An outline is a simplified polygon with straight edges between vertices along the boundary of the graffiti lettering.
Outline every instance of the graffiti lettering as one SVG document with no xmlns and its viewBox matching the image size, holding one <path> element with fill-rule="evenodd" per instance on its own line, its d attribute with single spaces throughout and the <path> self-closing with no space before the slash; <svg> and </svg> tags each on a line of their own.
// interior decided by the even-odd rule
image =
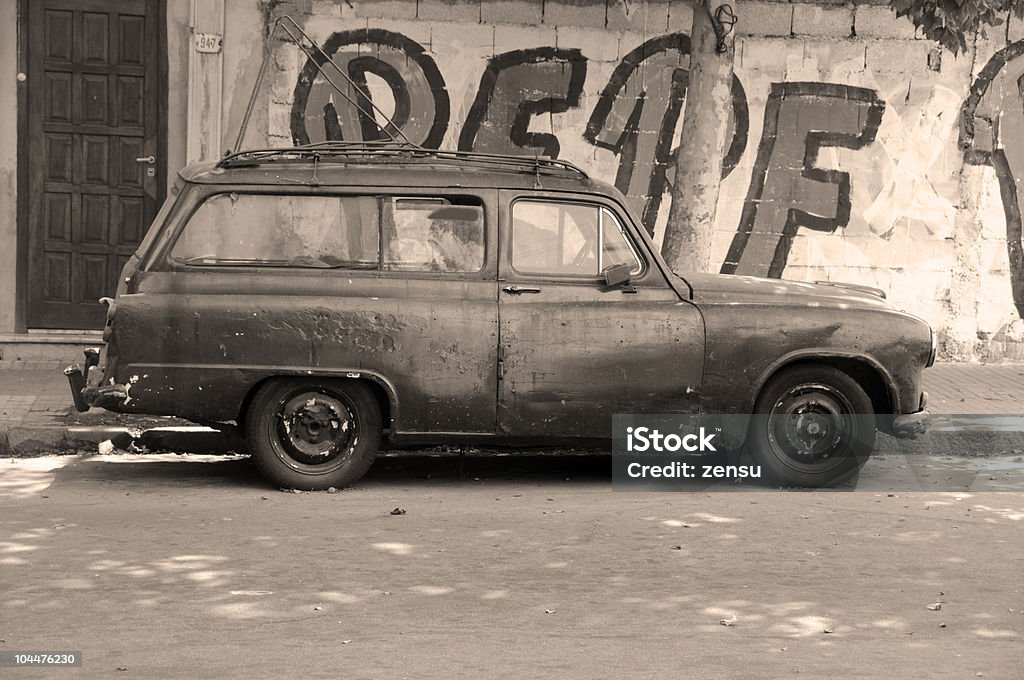
<svg viewBox="0 0 1024 680">
<path fill-rule="evenodd" d="M 874 141 L 885 106 L 874 90 L 843 85 L 811 82 L 773 83 L 765 109 L 763 132 L 740 222 L 721 271 L 781 277 L 797 230 L 801 227 L 830 232 L 847 225 L 850 214 L 850 177 L 846 172 L 818 167 L 818 150 L 829 147 L 858 149 Z M 295 144 L 325 140 L 378 140 L 389 125 L 370 110 L 371 96 L 389 92 L 393 103 L 393 124 L 417 144 L 438 149 L 448 128 L 450 107 L 444 79 L 424 48 L 403 35 L 378 28 L 336 32 L 325 41 L 324 50 L 351 79 L 333 78 L 359 106 L 342 97 L 318 74 L 317 63 L 309 59 L 296 82 L 291 122 Z M 583 136 L 593 145 L 613 151 L 619 157 L 615 182 L 653 236 L 665 192 L 670 187 L 675 136 L 683 111 L 688 81 L 689 36 L 677 32 L 648 40 L 627 54 L 615 68 L 590 115 Z M 562 146 L 556 134 L 529 130 L 538 116 L 563 113 L 580 105 L 589 62 L 579 49 L 542 47 L 508 52 L 489 58 L 457 142 L 460 150 L 496 153 L 536 153 L 558 158 Z M 746 93 L 734 75 L 731 143 L 723 162 L 723 179 L 736 167 L 746 147 L 749 125 Z M 1016 251 L 1020 260 L 1020 222 L 1018 209 Z M 368 86 L 371 74 L 379 81 L 376 88 Z"/>
<path fill-rule="evenodd" d="M 555 134 L 527 131 L 532 119 L 538 115 L 562 113 L 579 104 L 586 75 L 587 60 L 578 49 L 544 47 L 503 53 L 490 59 L 483 75 L 473 104 L 467 116 L 458 144 L 459 150 L 495 153 L 521 153 L 523 149 L 538 149 L 546 156 L 557 158 L 561 148 Z"/>
<path fill-rule="evenodd" d="M 848 224 L 850 213 L 850 178 L 847 172 L 817 167 L 819 149 L 826 147 L 861 148 L 874 141 L 886 105 L 874 90 L 844 85 L 812 82 L 772 83 L 765 111 L 763 132 L 739 225 L 721 272 L 781 278 L 794 237 L 801 226 L 830 233 Z"/>
<path fill-rule="evenodd" d="M 360 29 L 333 33 L 323 44 L 323 53 L 307 61 L 295 85 L 291 115 L 291 132 L 295 145 L 328 140 L 368 141 L 388 138 L 381 126 L 395 136 L 397 127 L 412 143 L 429 148 L 439 148 L 449 124 L 450 104 L 444 80 L 436 64 L 421 45 L 401 34 L 381 29 Z M 373 111 L 371 89 L 366 81 L 369 73 L 386 83 L 394 101 L 393 126 L 377 118 Z M 319 72 L 318 66 L 324 65 L 329 57 L 351 80 L 355 87 L 328 65 L 323 71 L 347 96 L 339 95 Z"/>
<path fill-rule="evenodd" d="M 992 166 L 998 179 L 1006 224 L 1006 242 L 1010 271 L 1012 299 L 1019 315 L 1024 319 L 1024 245 L 1022 241 L 1022 226 L 1021 207 L 1024 191 L 1019 183 L 1024 177 L 1024 58 L 1024 40 L 1010 45 L 996 53 L 979 73 L 961 110 L 959 142 L 967 163 Z"/>
<path fill-rule="evenodd" d="M 615 69 L 602 93 L 588 122 L 584 135 L 587 140 L 599 147 L 612 150 L 620 157 L 615 185 L 627 198 L 649 232 L 653 234 L 663 195 L 669 184 L 668 172 L 672 164 L 675 132 L 683 108 L 688 80 L 690 41 L 688 35 L 673 33 L 649 40 L 626 55 Z M 734 169 L 746 147 L 748 122 L 746 95 L 738 78 L 734 76 L 732 87 L 733 98 L 732 141 L 723 163 L 723 179 Z"/>
</svg>

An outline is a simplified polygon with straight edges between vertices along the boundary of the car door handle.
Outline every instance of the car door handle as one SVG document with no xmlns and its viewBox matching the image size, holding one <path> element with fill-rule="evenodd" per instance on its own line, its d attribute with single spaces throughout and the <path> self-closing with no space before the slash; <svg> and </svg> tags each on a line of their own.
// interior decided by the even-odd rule
<svg viewBox="0 0 1024 680">
<path fill-rule="evenodd" d="M 502 288 L 502 291 L 510 295 L 531 294 L 538 294 L 542 291 L 540 288 L 532 287 L 522 287 L 514 285 L 507 285 Z"/>
</svg>

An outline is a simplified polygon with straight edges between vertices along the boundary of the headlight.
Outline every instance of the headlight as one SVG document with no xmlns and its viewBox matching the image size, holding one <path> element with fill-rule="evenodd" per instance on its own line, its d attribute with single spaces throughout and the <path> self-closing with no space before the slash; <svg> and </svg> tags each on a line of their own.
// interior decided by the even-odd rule
<svg viewBox="0 0 1024 680">
<path fill-rule="evenodd" d="M 932 366 L 935 362 L 937 351 L 937 337 L 933 328 L 929 324 L 930 338 L 930 353 L 926 364 L 926 368 Z"/>
</svg>

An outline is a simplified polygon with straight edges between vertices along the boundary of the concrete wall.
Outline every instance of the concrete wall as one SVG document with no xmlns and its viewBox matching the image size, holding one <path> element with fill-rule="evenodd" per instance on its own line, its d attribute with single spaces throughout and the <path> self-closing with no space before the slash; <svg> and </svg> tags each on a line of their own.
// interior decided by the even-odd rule
<svg viewBox="0 0 1024 680">
<path fill-rule="evenodd" d="M 1024 85 L 1024 25 L 1014 20 L 979 37 L 959 58 L 918 36 L 883 3 L 736 1 L 738 13 L 733 136 L 721 189 L 712 258 L 723 271 L 795 278 L 844 280 L 883 287 L 897 305 L 929 320 L 942 334 L 947 358 L 1024 359 L 1024 255 L 1021 242 L 1020 189 L 1024 166 Z M 167 0 L 169 154 L 166 160 L 170 177 L 185 161 L 190 136 L 217 134 L 219 139 L 200 139 L 205 150 L 232 148 L 265 47 L 274 54 L 243 146 L 280 145 L 334 138 L 358 139 L 376 132 L 343 97 L 334 94 L 296 46 L 267 38 L 272 21 L 288 14 L 328 50 L 343 69 L 366 80 L 374 103 L 397 119 L 412 142 L 443 148 L 550 155 L 570 160 L 620 187 L 657 240 L 663 233 L 684 97 L 691 8 L 680 0 L 243 0 L 223 2 L 224 50 L 217 63 L 220 84 L 199 103 L 190 76 L 193 0 Z M 14 240 L 14 115 L 0 117 L 0 243 Z M 0 110 L 15 111 L 14 0 L 0 0 L 0 61 Z M 1 249 L 0 290 L 13 291 L 13 249 Z M 219 116 L 219 126 L 188 126 L 189 97 L 200 112 Z M 0 333 L 13 327 L 9 292 L 0 305 Z"/>
<path fill-rule="evenodd" d="M 166 34 L 168 54 L 167 64 L 168 68 L 167 98 L 168 104 L 167 115 L 168 157 L 166 161 L 168 182 L 173 182 L 176 173 L 186 164 L 188 105 L 188 90 L 189 56 L 191 48 L 191 0 L 167 0 Z"/>
<path fill-rule="evenodd" d="M 0 111 L 5 112 L 0 117 L 0 244 L 15 244 L 17 240 L 17 91 L 18 86 L 17 33 L 18 0 L 0 0 Z M 15 313 L 14 300 L 17 248 L 4 246 L 0 251 L 0 294 L 4 299 L 0 306 L 0 333 L 12 333 L 15 329 Z"/>
<path fill-rule="evenodd" d="M 882 4 L 739 2 L 733 136 L 721 190 L 712 257 L 722 271 L 810 280 L 842 280 L 882 287 L 898 306 L 928 319 L 942 334 L 944 355 L 957 358 L 1024 359 L 1024 271 L 1017 177 L 1024 174 L 1024 115 L 1017 77 L 1024 72 L 1024 48 L 1013 42 L 1024 30 L 1018 23 L 990 30 L 959 58 L 917 35 L 912 25 Z M 446 148 L 544 154 L 570 160 L 622 189 L 657 240 L 663 235 L 673 148 L 678 142 L 692 9 L 684 2 L 600 0 L 481 2 L 440 0 L 346 1 L 295 0 L 261 4 L 265 22 L 286 14 L 296 19 L 348 72 L 365 77 L 375 104 L 396 115 L 412 142 Z M 307 65 L 307 57 L 292 45 L 277 45 L 270 92 L 259 99 L 269 145 L 374 135 L 374 130 Z M 984 90 L 962 117 L 961 108 L 974 88 Z M 985 122 L 965 138 L 970 119 Z"/>
</svg>

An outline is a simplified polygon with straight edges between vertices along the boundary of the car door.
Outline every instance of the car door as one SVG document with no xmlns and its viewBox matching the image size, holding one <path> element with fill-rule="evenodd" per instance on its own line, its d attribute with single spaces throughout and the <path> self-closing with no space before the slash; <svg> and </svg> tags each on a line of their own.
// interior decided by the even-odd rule
<svg viewBox="0 0 1024 680">
<path fill-rule="evenodd" d="M 499 429 L 507 436 L 610 438 L 613 413 L 677 413 L 697 411 L 703 363 L 704 328 L 699 311 L 672 288 L 644 243 L 631 232 L 628 214 L 612 200 L 592 196 L 505 192 L 501 200 L 502 244 L 499 262 Z M 605 267 L 626 262 L 633 264 L 630 280 L 626 285 L 607 286 L 601 272 Z"/>
</svg>

